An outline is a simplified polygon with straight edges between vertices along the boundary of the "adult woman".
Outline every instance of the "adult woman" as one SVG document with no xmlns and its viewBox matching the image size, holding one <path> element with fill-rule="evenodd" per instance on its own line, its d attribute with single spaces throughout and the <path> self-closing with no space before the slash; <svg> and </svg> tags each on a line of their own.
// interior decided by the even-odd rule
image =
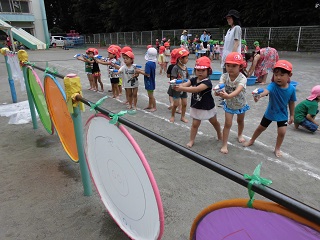
<svg viewBox="0 0 320 240">
<path fill-rule="evenodd" d="M 188 32 L 187 30 L 183 30 L 182 34 L 180 38 L 181 43 L 181 47 L 186 48 L 184 49 L 188 50 L 188 38 L 187 34 Z"/>
<path fill-rule="evenodd" d="M 221 62 L 221 66 L 223 69 L 223 73 L 226 73 L 225 62 L 225 60 L 228 54 L 232 52 L 237 52 L 241 54 L 241 33 L 242 35 L 240 24 L 240 14 L 237 10 L 231 9 L 226 16 L 227 21 L 229 26 L 231 27 L 227 32 L 224 41 L 224 47 Z"/>
<path fill-rule="evenodd" d="M 273 48 L 269 47 L 265 48 L 261 48 L 259 51 L 250 53 L 246 53 L 245 56 L 247 63 L 248 61 L 252 62 L 251 66 L 248 72 L 247 76 L 251 76 L 254 72 L 254 74 L 257 78 L 257 82 L 258 82 L 263 85 L 266 84 L 267 75 L 269 70 L 273 69 L 275 63 L 279 60 L 279 56 L 277 50 Z"/>
</svg>

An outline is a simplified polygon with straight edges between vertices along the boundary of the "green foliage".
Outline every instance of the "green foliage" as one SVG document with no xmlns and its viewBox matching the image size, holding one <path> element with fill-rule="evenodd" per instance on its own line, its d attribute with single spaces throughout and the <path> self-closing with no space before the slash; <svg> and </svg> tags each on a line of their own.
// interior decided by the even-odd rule
<svg viewBox="0 0 320 240">
<path fill-rule="evenodd" d="M 226 21 L 225 17 L 230 9 L 237 9 L 241 14 L 242 27 L 266 27 L 289 26 L 299 26 L 318 25 L 320 21 L 320 7 L 316 8 L 313 1 L 302 1 L 272 0 L 266 1 L 246 0 L 202 1 L 183 1 L 165 0 L 161 1 L 143 0 L 139 1 L 125 0 L 96 0 L 92 1 L 82 0 L 50 0 L 52 1 L 45 1 L 49 30 L 55 27 L 61 28 L 64 32 L 74 29 L 81 33 L 96 33 L 109 32 L 132 31 L 141 31 L 161 29 L 173 29 L 212 28 L 226 26 Z"/>
</svg>

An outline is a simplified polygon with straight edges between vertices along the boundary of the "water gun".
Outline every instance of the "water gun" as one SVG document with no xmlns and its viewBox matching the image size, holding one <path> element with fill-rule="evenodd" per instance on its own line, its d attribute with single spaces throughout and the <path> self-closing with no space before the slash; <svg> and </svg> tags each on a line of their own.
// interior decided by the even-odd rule
<svg viewBox="0 0 320 240">
<path fill-rule="evenodd" d="M 212 90 L 216 92 L 217 93 L 221 92 L 225 86 L 225 84 L 221 83 L 222 84 L 217 84 Z"/>
<path fill-rule="evenodd" d="M 133 64 L 131 65 L 135 68 L 142 68 L 142 66 L 141 65 Z"/>
<path fill-rule="evenodd" d="M 74 58 L 77 58 L 81 56 L 81 54 L 78 54 L 74 55 Z"/>
<path fill-rule="evenodd" d="M 116 69 L 109 69 L 109 72 L 114 73 L 120 72 Z"/>
<path fill-rule="evenodd" d="M 256 88 L 255 91 L 254 89 L 252 93 L 254 98 L 259 97 L 262 92 L 263 94 L 264 90 L 265 89 L 260 88 Z"/>
<path fill-rule="evenodd" d="M 188 81 L 188 79 L 172 79 L 174 80 L 170 80 L 169 82 L 171 86 L 177 85 Z"/>
<path fill-rule="evenodd" d="M 105 62 L 106 58 L 105 58 L 100 55 L 96 55 L 93 57 L 100 60 L 104 60 Z"/>
</svg>

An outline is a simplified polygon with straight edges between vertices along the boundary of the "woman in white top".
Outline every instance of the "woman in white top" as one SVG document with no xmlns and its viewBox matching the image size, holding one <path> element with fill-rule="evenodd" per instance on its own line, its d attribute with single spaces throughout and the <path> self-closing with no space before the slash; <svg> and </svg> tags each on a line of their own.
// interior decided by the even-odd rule
<svg viewBox="0 0 320 240">
<path fill-rule="evenodd" d="M 227 72 L 226 71 L 225 64 L 225 60 L 227 55 L 232 52 L 236 52 L 241 53 L 241 39 L 242 31 L 240 25 L 240 13 L 236 10 L 233 9 L 229 11 L 229 12 L 226 16 L 227 21 L 231 28 L 227 31 L 224 42 L 224 47 L 222 56 L 221 61 L 221 66 L 223 69 L 223 73 Z"/>
</svg>

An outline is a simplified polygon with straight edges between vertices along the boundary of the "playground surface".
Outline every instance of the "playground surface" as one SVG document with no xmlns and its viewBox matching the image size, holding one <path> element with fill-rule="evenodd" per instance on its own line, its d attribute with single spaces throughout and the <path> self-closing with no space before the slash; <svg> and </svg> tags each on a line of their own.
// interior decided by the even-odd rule
<svg viewBox="0 0 320 240">
<path fill-rule="evenodd" d="M 105 239 L 120 240 L 128 238 L 110 217 L 93 186 L 93 196 L 83 196 L 83 188 L 78 164 L 71 161 L 63 149 L 57 134 L 49 135 L 38 120 L 38 129 L 34 130 L 31 122 L 17 125 L 8 124 L 9 118 L 1 116 L 0 121 L 0 217 L 0 239 Z M 213 127 L 206 121 L 201 124 L 192 150 L 242 174 L 252 174 L 256 166 L 262 162 L 261 177 L 273 180 L 271 188 L 315 208 L 320 210 L 320 131 L 313 134 L 301 129 L 295 130 L 292 125 L 288 126 L 286 136 L 282 146 L 283 158 L 276 158 L 273 152 L 276 139 L 276 124 L 272 123 L 252 147 L 244 148 L 237 140 L 237 125 L 235 118 L 229 138 L 229 153 L 225 155 L 219 152 L 221 145 L 217 140 Z M 188 239 L 193 220 L 202 209 L 213 203 L 227 199 L 238 198 L 248 198 L 247 189 L 138 133 L 131 129 L 128 129 L 146 156 L 158 185 L 164 208 L 165 220 L 164 240 L 181 239 Z M 167 95 L 168 81 L 165 75 L 159 75 L 159 69 L 157 65 L 156 88 L 155 95 L 157 102 L 157 111 L 151 113 L 144 110 L 148 100 L 142 76 L 139 77 L 138 107 L 137 114 L 124 117 L 168 139 L 185 146 L 188 141 L 192 120 L 188 114 L 189 123 L 182 123 L 177 113 L 175 123 L 169 123 L 170 114 Z M 72 57 L 78 53 L 84 53 L 84 49 L 63 50 L 59 48 L 39 51 L 28 51 L 29 61 L 43 68 L 56 68 L 60 74 L 76 73 L 80 76 L 83 88 L 83 96 L 94 103 L 107 94 L 109 98 L 100 106 L 114 112 L 125 110 L 124 95 L 118 100 L 112 99 L 107 90 L 111 89 L 105 66 L 100 66 L 105 90 L 104 95 L 87 90 L 88 81 L 84 72 L 84 64 Z M 297 103 L 308 97 L 313 86 L 319 84 L 319 71 L 320 53 L 311 53 L 279 52 L 280 58 L 290 61 L 293 65 L 293 80 L 298 82 L 297 91 Z M 246 113 L 244 134 L 247 140 L 259 124 L 268 103 L 267 96 L 255 104 L 250 92 L 260 85 L 247 86 L 247 99 L 251 109 Z M 12 103 L 4 57 L 0 61 L 0 107 Z M 145 48 L 134 48 L 135 63 L 144 66 Z M 27 100 L 26 92 L 21 92 L 19 83 L 15 81 L 18 103 Z M 224 112 L 222 108 L 217 108 L 219 120 L 223 128 L 224 120 Z M 85 111 L 82 115 L 83 125 L 92 113 L 87 106 Z M 195 55 L 190 55 L 187 67 L 194 67 Z M 215 61 L 212 65 L 214 71 L 221 71 L 219 62 Z M 106 49 L 100 49 L 100 55 L 107 56 Z M 256 193 L 256 199 L 266 199 Z M 43 72 L 36 70 L 42 80 Z M 268 82 L 273 74 L 269 73 Z M 62 85 L 63 79 L 57 78 Z M 320 122 L 320 115 L 315 119 Z M 220 103 L 216 97 L 215 102 Z"/>
</svg>

